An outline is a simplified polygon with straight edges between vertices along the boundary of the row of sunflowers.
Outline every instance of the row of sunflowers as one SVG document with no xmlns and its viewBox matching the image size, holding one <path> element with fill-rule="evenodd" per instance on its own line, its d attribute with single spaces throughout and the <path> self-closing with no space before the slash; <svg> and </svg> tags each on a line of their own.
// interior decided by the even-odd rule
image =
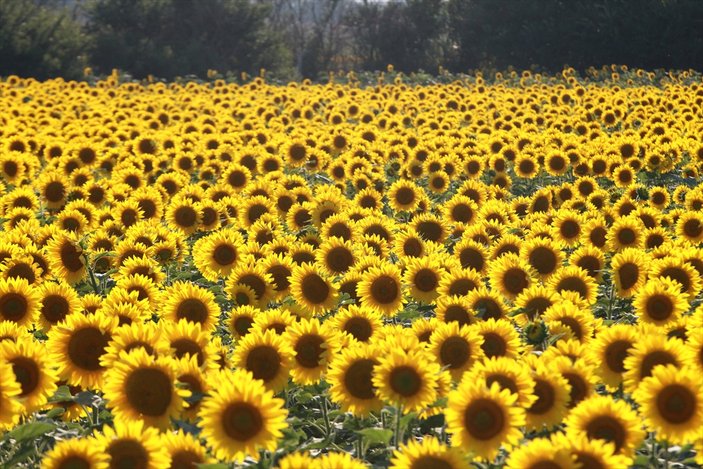
<svg viewBox="0 0 703 469">
<path fill-rule="evenodd" d="M 59 469 L 280 467 L 284 468 L 485 468 L 542 469 L 650 467 L 694 467 L 703 462 L 703 187 L 698 184 L 703 163 L 702 86 L 674 73 L 660 84 L 643 83 L 644 71 L 624 71 L 619 82 L 588 82 L 568 69 L 555 78 L 522 74 L 519 84 L 476 75 L 448 84 L 413 86 L 396 81 L 367 88 L 350 83 L 269 85 L 262 78 L 240 85 L 218 81 L 198 84 L 120 83 L 117 77 L 93 84 L 8 77 L 0 85 L 0 466 Z"/>
</svg>

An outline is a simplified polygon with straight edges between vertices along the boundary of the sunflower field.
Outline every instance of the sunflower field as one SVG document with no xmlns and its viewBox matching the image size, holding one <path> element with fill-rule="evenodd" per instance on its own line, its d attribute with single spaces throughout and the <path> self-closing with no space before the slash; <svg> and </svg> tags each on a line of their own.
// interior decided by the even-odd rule
<svg viewBox="0 0 703 469">
<path fill-rule="evenodd" d="M 555 76 L 524 73 L 455 76 L 420 85 L 390 70 L 368 85 L 351 74 L 326 84 L 209 81 L 181 83 L 122 82 L 118 73 L 96 83 L 6 78 L 0 87 L 0 468 L 93 469 L 235 468 L 330 469 L 381 467 L 412 469 L 509 468 L 513 469 L 694 468 L 703 463 L 703 221 L 703 88 L 699 75 L 607 68 L 597 77 L 582 78 L 570 68 Z"/>
</svg>

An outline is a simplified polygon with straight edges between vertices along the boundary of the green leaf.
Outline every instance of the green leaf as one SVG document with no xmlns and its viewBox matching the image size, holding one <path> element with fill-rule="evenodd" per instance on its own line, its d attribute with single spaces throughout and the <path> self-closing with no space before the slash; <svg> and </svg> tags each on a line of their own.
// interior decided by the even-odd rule
<svg viewBox="0 0 703 469">
<path fill-rule="evenodd" d="M 49 432 L 56 428 L 55 424 L 47 422 L 31 422 L 15 428 L 7 434 L 8 437 L 19 442 L 33 439 Z"/>
<path fill-rule="evenodd" d="M 52 419 L 61 415 L 65 412 L 65 409 L 61 407 L 57 407 L 52 409 L 44 415 L 47 417 L 45 418 Z"/>
<path fill-rule="evenodd" d="M 389 429 L 375 428 L 366 428 L 361 430 L 356 431 L 355 433 L 362 436 L 364 442 L 369 445 L 388 445 L 393 437 L 393 431 Z"/>
<path fill-rule="evenodd" d="M 58 388 L 54 394 L 49 400 L 50 403 L 63 402 L 69 402 L 73 401 L 73 396 L 70 391 L 69 386 L 63 385 Z"/>
<path fill-rule="evenodd" d="M 222 463 L 198 463 L 200 464 L 196 464 L 196 467 L 200 469 L 228 469 L 230 466 L 226 464 Z"/>
</svg>

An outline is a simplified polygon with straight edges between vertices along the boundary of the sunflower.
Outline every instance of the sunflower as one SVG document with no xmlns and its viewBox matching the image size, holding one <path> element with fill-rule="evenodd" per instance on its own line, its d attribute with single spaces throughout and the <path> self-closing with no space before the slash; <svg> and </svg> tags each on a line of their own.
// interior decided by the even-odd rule
<svg viewBox="0 0 703 469">
<path fill-rule="evenodd" d="M 31 286 L 39 286 L 43 281 L 49 272 L 40 266 L 29 253 L 28 255 L 25 248 L 25 253 L 6 260 L 0 267 L 0 276 L 7 279 L 14 278 L 18 278 L 25 279 Z M 45 259 L 39 257 L 42 261 Z"/>
<path fill-rule="evenodd" d="M 546 438 L 536 438 L 515 449 L 509 454 L 506 463 L 506 469 L 538 469 L 542 468 L 547 469 L 575 469 L 579 468 L 573 460 L 568 448 L 561 446 L 556 446 L 553 442 Z"/>
<path fill-rule="evenodd" d="M 109 467 L 113 468 L 124 467 L 137 467 L 147 469 L 169 469 L 169 460 L 166 448 L 162 445 L 158 430 L 154 428 L 146 427 L 141 420 L 127 421 L 117 419 L 114 423 L 114 428 L 105 425 L 100 433 L 95 434 L 96 446 L 99 452 L 107 456 Z"/>
<path fill-rule="evenodd" d="M 453 248 L 453 256 L 457 258 L 463 268 L 470 268 L 481 274 L 484 274 L 488 263 L 488 257 L 485 247 L 481 244 L 473 240 L 465 238 L 462 238 Z"/>
<path fill-rule="evenodd" d="M 335 285 L 318 273 L 314 265 L 308 263 L 294 267 L 290 278 L 291 286 L 291 295 L 302 307 L 314 315 L 321 314 L 331 310 L 336 305 L 338 297 L 338 293 Z"/>
<path fill-rule="evenodd" d="M 444 271 L 436 258 L 429 256 L 428 257 L 414 258 L 409 259 L 405 266 L 405 271 L 403 275 L 404 283 L 409 286 L 409 294 L 416 300 L 426 303 L 432 303 L 434 299 L 438 296 L 437 288 L 439 287 L 440 279 Z"/>
<path fill-rule="evenodd" d="M 10 321 L 20 326 L 25 326 L 31 323 L 35 318 L 40 307 L 41 297 L 40 293 L 23 278 L 10 278 L 8 279 L 0 279 L 0 316 L 3 321 Z"/>
<path fill-rule="evenodd" d="M 591 360 L 598 365 L 597 372 L 605 385 L 611 389 L 615 389 L 622 383 L 625 370 L 625 361 L 635 343 L 639 339 L 639 335 L 635 327 L 627 324 L 615 324 L 598 332 L 594 340 L 589 347 L 587 353 L 591 354 Z"/>
<path fill-rule="evenodd" d="M 547 279 L 562 265 L 563 257 L 562 251 L 555 242 L 547 239 L 537 237 L 521 243 L 519 252 L 520 258 L 532 267 L 542 279 Z"/>
<path fill-rule="evenodd" d="M 464 269 L 454 265 L 448 266 L 441 277 L 437 291 L 440 297 L 451 296 L 464 296 L 483 287 L 483 279 L 474 269 Z M 490 313 L 497 314 L 495 310 Z"/>
<path fill-rule="evenodd" d="M 140 321 L 135 321 L 133 323 L 116 328 L 106 349 L 104 354 L 100 356 L 100 364 L 106 368 L 110 368 L 112 364 L 120 359 L 123 354 L 128 353 L 136 349 L 143 349 L 149 354 L 155 357 L 167 355 L 168 349 L 163 346 L 165 345 L 160 339 L 162 330 L 156 323 L 150 322 L 145 323 Z"/>
<path fill-rule="evenodd" d="M 583 228 L 580 241 L 583 245 L 587 245 L 602 249 L 606 247 L 608 231 L 604 220 L 599 217 L 595 217 L 586 222 Z"/>
<path fill-rule="evenodd" d="M 40 196 L 43 200 L 47 208 L 54 209 L 60 208 L 65 204 L 69 189 L 68 185 L 65 181 L 65 177 L 57 171 L 45 171 L 37 182 Z"/>
<path fill-rule="evenodd" d="M 165 216 L 169 227 L 174 230 L 179 231 L 187 236 L 193 234 L 197 229 L 201 222 L 201 215 L 196 203 L 189 198 L 184 196 L 177 196 L 171 200 L 167 207 Z"/>
<path fill-rule="evenodd" d="M 553 433 L 550 439 L 550 443 L 556 447 L 561 448 L 567 448 L 571 455 L 577 467 L 584 468 L 604 469 L 613 468 L 621 468 L 630 467 L 632 462 L 631 458 L 619 454 L 615 454 L 614 445 L 600 440 L 590 440 L 586 434 L 572 435 L 568 436 L 561 432 Z"/>
<path fill-rule="evenodd" d="M 195 357 L 199 366 L 207 370 L 214 368 L 212 343 L 209 332 L 203 329 L 199 323 L 190 322 L 185 319 L 181 319 L 177 322 L 165 321 L 162 330 L 159 347 L 163 347 L 164 350 L 169 349 L 171 353 L 175 358 L 180 359 L 190 357 Z"/>
<path fill-rule="evenodd" d="M 79 244 L 75 235 L 60 232 L 49 242 L 47 248 L 51 270 L 56 276 L 64 280 L 70 284 L 74 284 L 85 278 L 87 271 L 82 247 Z"/>
<path fill-rule="evenodd" d="M 248 305 L 240 305 L 242 306 L 237 306 L 231 310 L 227 323 L 229 330 L 235 340 L 240 339 L 247 335 L 250 332 L 256 318 L 261 312 L 258 308 Z"/>
<path fill-rule="evenodd" d="M 350 241 L 346 241 L 340 238 L 333 237 L 327 239 L 321 244 L 316 253 L 316 258 L 317 262 L 327 274 L 333 276 L 342 275 L 348 271 L 355 263 L 358 257 L 357 251 Z"/>
<path fill-rule="evenodd" d="M 28 358 L 25 363 L 20 354 L 17 366 L 12 361 L 6 361 L 5 356 L 2 350 L 3 345 L 0 342 L 0 352 L 3 360 L 0 364 L 0 431 L 6 431 L 14 427 L 18 422 L 23 410 L 23 406 L 19 398 L 23 393 L 23 386 L 28 392 L 29 377 L 24 377 L 21 373 L 22 369 L 32 370 L 31 363 Z M 22 381 L 16 379 L 15 368 Z"/>
<path fill-rule="evenodd" d="M 127 353 L 122 355 L 120 360 L 113 363 L 111 368 L 105 374 L 105 383 L 103 391 L 110 407 L 116 418 L 124 420 L 142 420 L 146 425 L 165 429 L 170 423 L 170 417 L 176 417 L 183 406 L 183 391 L 178 390 L 174 384 L 175 378 L 175 364 L 172 359 L 165 357 L 155 358 L 142 348 L 137 348 Z"/>
<path fill-rule="evenodd" d="M 368 467 L 366 463 L 352 457 L 351 454 L 344 452 L 327 452 L 313 461 L 313 465 L 311 467 L 315 469 L 367 469 Z"/>
<path fill-rule="evenodd" d="M 447 368 L 455 381 L 459 381 L 464 372 L 470 369 L 483 357 L 483 351 L 481 347 L 483 340 L 477 330 L 471 326 L 464 325 L 460 326 L 458 322 L 453 321 L 448 323 L 440 324 L 430 338 L 429 350 L 438 358 L 439 365 Z"/>
<path fill-rule="evenodd" d="M 267 389 L 261 381 L 254 378 L 251 373 L 243 370 L 228 373 L 220 372 L 217 376 L 219 383 L 203 401 L 199 415 L 201 419 L 202 435 L 218 458 L 223 459 L 241 461 L 246 457 L 257 458 L 259 449 L 274 450 L 278 441 L 287 425 L 285 420 L 287 415 L 283 400 L 274 397 L 273 392 Z"/>
<path fill-rule="evenodd" d="M 215 301 L 215 297 L 210 291 L 189 282 L 179 281 L 175 282 L 162 292 L 161 310 L 164 318 L 173 322 L 177 322 L 183 319 L 190 322 L 200 324 L 204 331 L 211 331 L 215 326 L 221 310 Z"/>
<path fill-rule="evenodd" d="M 461 449 L 449 447 L 442 443 L 436 438 L 432 436 L 426 436 L 420 441 L 413 440 L 401 445 L 398 449 L 394 451 L 390 464 L 391 469 L 416 469 L 429 468 L 456 469 L 469 469 L 470 465 L 467 462 Z"/>
<path fill-rule="evenodd" d="M 39 321 L 44 330 L 48 330 L 54 325 L 63 321 L 69 315 L 80 310 L 80 301 L 78 295 L 75 290 L 65 283 L 44 282 L 39 289 L 39 294 L 41 305 L 39 309 Z"/>
<path fill-rule="evenodd" d="M 554 239 L 558 240 L 563 247 L 568 247 L 573 246 L 578 243 L 583 231 L 583 227 L 585 222 L 584 217 L 576 211 L 563 209 L 558 212 L 555 215 L 552 226 L 552 232 Z"/>
<path fill-rule="evenodd" d="M 154 309 L 160 299 L 160 295 L 159 286 L 153 282 L 151 278 L 140 274 L 135 274 L 128 277 L 122 277 L 117 280 L 116 284 L 112 291 L 122 291 L 131 296 L 135 293 L 137 302 L 147 302 L 149 309 Z"/>
<path fill-rule="evenodd" d="M 381 314 L 387 316 L 393 316 L 402 308 L 403 298 L 403 291 L 401 285 L 401 276 L 398 267 L 393 264 L 388 263 L 384 263 L 379 266 L 370 268 L 364 275 L 363 279 L 358 283 L 358 292 L 362 305 L 368 307 Z"/>
<path fill-rule="evenodd" d="M 70 469 L 74 468 L 95 469 L 108 469 L 107 456 L 96 447 L 92 438 L 83 439 L 75 438 L 74 439 L 60 440 L 51 450 L 44 454 L 41 465 L 42 469 Z"/>
<path fill-rule="evenodd" d="M 564 300 L 553 305 L 548 308 L 543 315 L 542 319 L 549 328 L 552 334 L 556 334 L 560 333 L 581 343 L 587 343 L 592 339 L 595 327 L 594 319 L 591 313 L 588 309 L 582 308 L 570 301 Z"/>
<path fill-rule="evenodd" d="M 338 337 L 326 321 L 322 326 L 319 321 L 314 319 L 304 319 L 297 323 L 290 325 L 284 334 L 284 338 L 294 352 L 294 359 L 292 363 L 291 376 L 294 382 L 302 385 L 313 384 L 319 381 L 326 370 L 328 363 L 339 347 Z"/>
<path fill-rule="evenodd" d="M 376 388 L 373 383 L 373 375 L 374 369 L 378 364 L 378 348 L 361 343 L 342 349 L 340 353 L 335 355 L 330 364 L 326 379 L 330 383 L 329 396 L 332 401 L 340 405 L 342 412 L 349 412 L 358 417 L 367 416 L 370 412 L 380 410 L 383 406 L 383 401 L 378 397 Z"/>
<path fill-rule="evenodd" d="M 634 394 L 635 401 L 641 406 L 641 412 L 648 427 L 656 431 L 659 438 L 664 439 L 673 444 L 685 444 L 698 439 L 700 429 L 703 424 L 703 394 L 696 371 L 690 368 L 681 368 L 671 365 L 667 365 L 653 369 L 652 375 L 642 380 Z"/>
<path fill-rule="evenodd" d="M 638 388 L 642 380 L 652 375 L 653 371 L 661 366 L 672 365 L 676 367 L 682 366 L 686 355 L 686 352 L 682 342 L 677 339 L 668 339 L 665 335 L 651 334 L 640 334 L 639 339 L 630 350 L 628 355 L 624 362 L 625 371 L 623 375 L 626 390 L 633 392 Z"/>
<path fill-rule="evenodd" d="M 390 349 L 378 359 L 378 363 L 374 368 L 372 382 L 379 397 L 386 402 L 396 405 L 402 406 L 403 412 L 412 412 L 421 410 L 434 402 L 437 396 L 437 379 L 440 372 L 440 366 L 434 362 L 433 357 L 423 349 L 416 348 L 408 352 Z"/>
<path fill-rule="evenodd" d="M 521 354 L 522 348 L 519 335 L 513 325 L 507 319 L 497 319 L 492 318 L 478 322 L 474 327 L 483 339 L 481 348 L 487 358 L 500 357 L 505 357 L 516 358 Z"/>
<path fill-rule="evenodd" d="M 330 320 L 336 329 L 343 333 L 346 338 L 350 338 L 357 342 L 368 343 L 381 328 L 383 324 L 383 320 L 381 315 L 375 311 L 369 308 L 355 305 L 349 305 L 341 309 Z"/>
<path fill-rule="evenodd" d="M 62 322 L 51 328 L 48 335 L 48 351 L 52 359 L 57 366 L 57 370 L 61 378 L 66 380 L 72 385 L 76 385 L 86 389 L 98 389 L 103 380 L 105 369 L 100 363 L 101 357 L 105 354 L 113 331 L 117 324 L 117 318 L 104 316 L 101 312 L 88 316 L 74 314 L 68 317 Z"/>
<path fill-rule="evenodd" d="M 595 304 L 597 297 L 597 285 L 593 278 L 589 275 L 587 271 L 577 266 L 568 266 L 560 269 L 550 278 L 549 286 L 557 293 L 561 293 L 565 291 L 569 291 L 577 293 L 581 299 L 589 304 Z"/>
<path fill-rule="evenodd" d="M 538 430 L 553 427 L 560 424 L 568 411 L 568 405 L 570 400 L 571 386 L 568 380 L 556 369 L 550 364 L 548 365 L 544 360 L 535 358 L 526 362 L 532 369 L 532 378 L 535 384 L 533 389 L 534 401 L 530 406 L 526 407 L 526 423 L 528 428 Z"/>
<path fill-rule="evenodd" d="M 588 245 L 577 248 L 569 257 L 569 264 L 581 268 L 587 272 L 596 283 L 600 283 L 602 279 L 605 263 L 605 257 L 603 252 L 599 249 Z"/>
<path fill-rule="evenodd" d="M 643 441 L 646 433 L 641 429 L 641 420 L 635 411 L 625 402 L 621 400 L 616 400 L 609 396 L 595 395 L 580 402 L 569 414 L 565 422 L 567 437 L 574 438 L 584 434 L 591 440 L 598 439 L 603 440 L 614 445 L 615 453 L 631 457 Z"/>
<path fill-rule="evenodd" d="M 46 347 L 42 344 L 29 339 L 16 342 L 6 341 L 0 342 L 0 360 L 10 365 L 14 375 L 14 379 L 21 389 L 19 394 L 10 398 L 15 399 L 21 403 L 25 414 L 30 414 L 44 405 L 57 388 L 58 378 L 53 366 L 49 363 L 46 352 Z M 16 389 L 13 385 L 10 376 L 6 375 L 8 379 L 7 384 L 3 381 L 3 391 L 6 388 L 8 393 L 15 393 Z M 8 414 L 2 414 L 6 423 L 15 418 Z M 13 409 L 13 405 L 9 405 L 8 410 Z"/>
<path fill-rule="evenodd" d="M 636 292 L 633 303 L 634 309 L 640 321 L 654 324 L 660 326 L 675 322 L 681 315 L 687 311 L 689 307 L 689 303 L 682 297 L 679 284 L 668 277 L 650 280 L 645 283 L 644 287 Z"/>
<path fill-rule="evenodd" d="M 474 221 L 478 212 L 478 207 L 474 201 L 468 197 L 460 194 L 454 196 L 443 205 L 442 210 L 445 218 L 457 224 L 468 225 Z"/>
<path fill-rule="evenodd" d="M 242 303 L 235 295 L 238 286 L 242 286 L 246 287 L 252 291 L 254 295 L 253 299 L 256 304 L 262 306 L 266 306 L 273 293 L 272 284 L 273 280 L 270 275 L 265 272 L 259 263 L 248 262 L 250 263 L 240 265 L 232 270 L 226 282 L 226 290 L 230 297 L 235 300 L 239 304 L 250 304 L 248 303 Z"/>
<path fill-rule="evenodd" d="M 547 309 L 553 305 L 559 300 L 559 296 L 549 288 L 542 285 L 535 284 L 524 290 L 514 301 L 515 311 L 511 314 L 519 325 L 524 325 L 541 317 Z"/>
<path fill-rule="evenodd" d="M 475 317 L 474 306 L 465 296 L 444 296 L 437 299 L 435 311 L 436 316 L 440 321 L 445 323 L 456 322 L 461 326 L 475 323 L 479 319 Z"/>
<path fill-rule="evenodd" d="M 703 284 L 701 277 L 693 266 L 682 258 L 678 257 L 666 257 L 656 260 L 651 263 L 651 268 L 648 273 L 650 279 L 669 277 L 680 284 L 680 292 L 686 296 L 688 300 L 695 298 L 700 291 Z"/>
<path fill-rule="evenodd" d="M 488 269 L 490 282 L 492 287 L 498 290 L 507 298 L 512 300 L 516 297 L 532 284 L 534 275 L 531 267 L 520 260 L 516 254 L 507 254 L 491 262 Z"/>
<path fill-rule="evenodd" d="M 628 247 L 642 249 L 644 238 L 641 236 L 644 231 L 644 226 L 641 220 L 634 215 L 619 218 L 615 221 L 608 231 L 607 238 L 607 244 L 611 251 L 616 252 Z"/>
<path fill-rule="evenodd" d="M 611 261 L 611 269 L 618 296 L 626 298 L 631 296 L 642 287 L 647 277 L 649 263 L 642 251 L 634 248 L 627 248 L 614 255 Z"/>
<path fill-rule="evenodd" d="M 274 330 L 276 334 L 281 335 L 286 332 L 287 328 L 291 326 L 301 319 L 301 318 L 288 309 L 275 308 L 260 312 L 255 318 L 253 325 L 253 330 L 264 332 L 267 330 Z"/>
<path fill-rule="evenodd" d="M 161 435 L 161 443 L 166 450 L 170 461 L 169 469 L 189 469 L 200 464 L 214 463 L 213 459 L 207 455 L 207 450 L 196 437 L 189 433 L 185 433 L 182 429 L 175 432 L 170 432 Z"/>
<path fill-rule="evenodd" d="M 447 422 L 447 430 L 452 436 L 452 445 L 458 447 L 482 459 L 490 461 L 494 459 L 501 446 L 516 446 L 523 435 L 518 428 L 525 425 L 525 411 L 515 405 L 518 397 L 506 389 L 501 389 L 500 385 L 496 383 L 487 388 L 484 383 L 477 383 L 470 380 L 463 380 L 457 389 L 449 394 L 445 414 Z"/>
<path fill-rule="evenodd" d="M 275 330 L 261 331 L 256 330 L 251 332 L 238 342 L 235 350 L 234 361 L 237 366 L 252 373 L 255 379 L 262 380 L 266 387 L 277 392 L 284 388 L 287 384 L 289 373 L 295 353 L 287 341 L 281 336 L 277 335 Z"/>
<path fill-rule="evenodd" d="M 569 400 L 567 407 L 570 409 L 574 408 L 578 403 L 594 394 L 597 381 L 595 374 L 595 366 L 581 358 L 574 359 L 567 356 L 561 356 L 553 359 L 550 365 L 562 375 L 570 385 Z"/>
<path fill-rule="evenodd" d="M 518 396 L 517 405 L 524 408 L 529 407 L 536 399 L 533 393 L 535 383 L 531 376 L 531 369 L 523 362 L 513 358 L 503 357 L 495 357 L 486 359 L 479 363 L 464 375 L 463 379 L 478 382 L 484 382 L 488 388 L 494 383 L 498 383 L 502 389 L 506 389 Z"/>
</svg>

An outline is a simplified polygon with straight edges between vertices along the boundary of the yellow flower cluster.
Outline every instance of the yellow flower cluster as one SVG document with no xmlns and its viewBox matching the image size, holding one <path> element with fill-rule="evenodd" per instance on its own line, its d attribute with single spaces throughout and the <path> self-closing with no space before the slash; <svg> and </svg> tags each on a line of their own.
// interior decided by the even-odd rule
<svg viewBox="0 0 703 469">
<path fill-rule="evenodd" d="M 403 468 L 467 468 L 475 460 L 516 468 L 625 468 L 636 460 L 703 459 L 703 186 L 697 183 L 703 164 L 703 86 L 672 74 L 661 86 L 638 85 L 639 70 L 620 85 L 587 82 L 571 71 L 545 81 L 524 73 L 519 84 L 485 83 L 481 75 L 446 85 L 414 86 L 401 82 L 364 88 L 357 85 L 294 83 L 278 87 L 257 79 L 247 84 L 83 83 L 10 78 L 0 83 L 0 426 L 6 436 L 38 420 L 82 438 L 50 437 L 37 458 L 45 468 L 177 468 L 219 462 L 294 468 L 355 468 L 375 464 Z"/>
</svg>

